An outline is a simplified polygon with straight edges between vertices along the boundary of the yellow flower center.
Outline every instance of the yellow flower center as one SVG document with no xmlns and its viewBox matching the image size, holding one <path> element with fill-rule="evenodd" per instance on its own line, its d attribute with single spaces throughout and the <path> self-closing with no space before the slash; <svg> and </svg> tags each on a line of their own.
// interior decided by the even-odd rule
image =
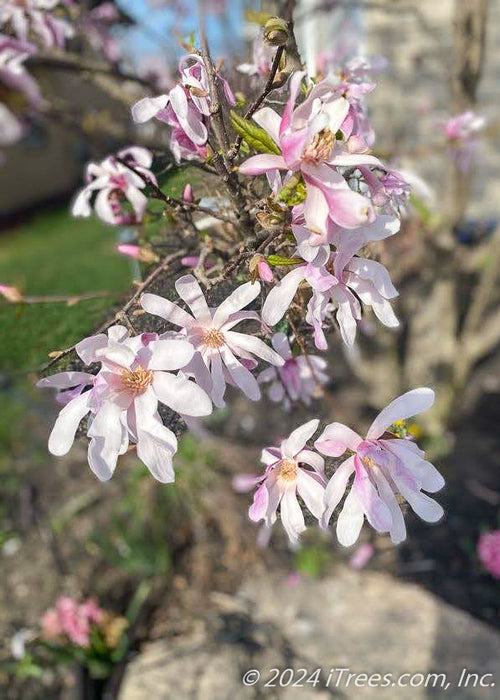
<svg viewBox="0 0 500 700">
<path fill-rule="evenodd" d="M 371 457 L 367 456 L 366 456 L 362 458 L 362 462 L 369 468 L 373 468 L 373 467 L 377 466 L 375 461 Z"/>
<path fill-rule="evenodd" d="M 207 347 L 212 349 L 216 349 L 224 345 L 225 341 L 224 334 L 220 330 L 216 329 L 208 329 L 203 333 L 202 338 L 202 343 Z"/>
<path fill-rule="evenodd" d="M 302 156 L 303 160 L 310 161 L 315 163 L 322 162 L 328 159 L 335 144 L 335 135 L 327 128 L 315 135 L 313 139 L 305 149 Z"/>
<path fill-rule="evenodd" d="M 150 370 L 146 370 L 139 366 L 136 370 L 126 370 L 122 372 L 121 381 L 123 388 L 131 392 L 135 395 L 138 395 L 144 393 L 153 380 L 153 372 Z"/>
<path fill-rule="evenodd" d="M 296 479 L 298 467 L 296 461 L 292 459 L 289 458 L 282 460 L 279 469 L 279 476 L 282 480 L 287 481 L 293 481 Z"/>
</svg>

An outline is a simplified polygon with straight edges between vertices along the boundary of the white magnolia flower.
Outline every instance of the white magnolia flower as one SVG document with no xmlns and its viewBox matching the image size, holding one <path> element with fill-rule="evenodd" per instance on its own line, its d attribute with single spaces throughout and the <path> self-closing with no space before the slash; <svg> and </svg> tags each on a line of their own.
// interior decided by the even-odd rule
<svg viewBox="0 0 500 700">
<path fill-rule="evenodd" d="M 108 480 L 113 474 L 119 455 L 126 453 L 130 441 L 137 444 L 137 455 L 146 465 L 156 479 L 165 483 L 173 481 L 172 457 L 178 448 L 175 434 L 163 424 L 158 412 L 158 401 L 181 414 L 198 417 L 210 414 L 212 410 L 211 400 L 203 390 L 181 373 L 176 375 L 171 372 L 185 367 L 192 358 L 194 350 L 186 340 L 161 339 L 155 334 L 143 334 L 129 339 L 125 327 L 113 326 L 108 332 L 85 339 L 76 346 L 77 353 L 85 364 L 101 362 L 101 369 L 97 375 L 81 372 L 63 372 L 38 381 L 38 387 L 53 387 L 70 393 L 70 398 L 58 416 L 49 439 L 49 451 L 56 456 L 66 455 L 72 446 L 80 421 L 90 412 L 92 417 L 87 436 L 91 438 L 88 450 L 89 465 L 99 479 Z"/>
<path fill-rule="evenodd" d="M 398 491 L 418 516 L 428 522 L 437 522 L 443 515 L 443 508 L 421 490 L 433 493 L 444 487 L 444 479 L 434 466 L 425 459 L 425 453 L 411 440 L 398 438 L 386 432 L 392 424 L 427 410 L 434 403 L 434 392 L 428 388 L 418 388 L 399 396 L 380 412 L 373 422 L 364 439 L 346 425 L 339 423 L 329 424 L 315 443 L 315 448 L 325 455 L 338 457 L 348 451 L 353 453 L 338 467 L 328 483 L 325 494 L 325 512 L 323 516 L 323 526 L 327 526 L 333 512 L 340 502 L 346 490 L 349 479 L 354 474 L 353 483 L 343 505 L 337 524 L 337 535 L 341 545 L 350 546 L 356 542 L 365 518 L 379 532 L 389 532 L 394 545 L 402 542 L 406 536 L 406 527 L 397 497 Z"/>
<path fill-rule="evenodd" d="M 209 308 L 202 291 L 194 276 L 186 275 L 178 279 L 175 286 L 180 297 L 190 308 L 192 315 L 174 303 L 157 295 L 147 293 L 142 296 L 141 303 L 146 312 L 159 316 L 180 328 L 182 333 L 196 350 L 196 354 L 186 371 L 191 372 L 198 382 L 210 394 L 215 405 L 222 406 L 227 382 L 234 384 L 242 390 L 249 399 L 258 400 L 261 394 L 257 381 L 248 368 L 256 366 L 254 355 L 276 366 L 284 365 L 284 359 L 257 337 L 232 330 L 235 325 L 244 320 L 261 320 L 255 311 L 241 311 L 256 298 L 260 292 L 260 283 L 245 283 L 232 292 L 217 308 Z"/>
<path fill-rule="evenodd" d="M 249 510 L 249 517 L 254 521 L 264 520 L 265 527 L 270 528 L 276 522 L 278 506 L 280 510 L 281 520 L 291 542 L 297 544 L 300 535 L 306 528 L 303 512 L 297 498 L 297 494 L 301 497 L 309 511 L 319 520 L 324 513 L 324 494 L 325 490 L 324 461 L 322 457 L 305 446 L 318 427 L 319 419 L 314 419 L 294 430 L 287 439 L 282 442 L 280 448 L 270 447 L 262 451 L 261 462 L 267 466 L 264 472 L 260 477 L 250 477 L 243 475 L 235 484 L 239 491 L 246 490 L 258 485 L 253 502 Z M 302 465 L 313 467 L 309 469 Z"/>
</svg>

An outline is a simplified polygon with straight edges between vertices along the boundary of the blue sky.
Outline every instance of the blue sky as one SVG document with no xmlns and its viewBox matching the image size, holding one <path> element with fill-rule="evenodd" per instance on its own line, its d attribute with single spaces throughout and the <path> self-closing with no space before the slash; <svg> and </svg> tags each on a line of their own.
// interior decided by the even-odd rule
<svg viewBox="0 0 500 700">
<path fill-rule="evenodd" d="M 197 0 L 185 0 L 188 11 L 185 17 L 180 17 L 169 8 L 151 8 L 146 0 L 118 0 L 118 4 L 137 21 L 138 26 L 127 32 L 127 47 L 136 59 L 161 53 L 167 56 L 169 62 L 184 52 L 177 42 L 177 38 L 187 38 L 193 31 L 197 32 Z M 226 57 L 232 53 L 243 50 L 242 24 L 244 0 L 228 0 L 227 5 L 228 11 L 222 15 L 210 12 L 207 16 L 207 32 L 214 57 Z"/>
</svg>

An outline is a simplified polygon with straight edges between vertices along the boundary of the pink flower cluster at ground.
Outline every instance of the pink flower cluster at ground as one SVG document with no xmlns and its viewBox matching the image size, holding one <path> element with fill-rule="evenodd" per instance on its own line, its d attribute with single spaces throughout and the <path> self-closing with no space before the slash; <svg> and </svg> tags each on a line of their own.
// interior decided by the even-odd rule
<svg viewBox="0 0 500 700">
<path fill-rule="evenodd" d="M 494 531 L 484 532 L 479 539 L 477 547 L 477 553 L 482 566 L 495 578 L 500 579 L 500 530 L 496 530 Z"/>
<path fill-rule="evenodd" d="M 90 643 L 90 633 L 93 626 L 97 626 L 103 621 L 105 613 L 92 598 L 80 603 L 71 597 L 61 596 L 57 601 L 56 606 L 48 610 L 42 617 L 41 621 L 42 635 L 47 641 L 61 643 L 66 638 L 71 643 L 79 647 L 88 647 Z"/>
</svg>

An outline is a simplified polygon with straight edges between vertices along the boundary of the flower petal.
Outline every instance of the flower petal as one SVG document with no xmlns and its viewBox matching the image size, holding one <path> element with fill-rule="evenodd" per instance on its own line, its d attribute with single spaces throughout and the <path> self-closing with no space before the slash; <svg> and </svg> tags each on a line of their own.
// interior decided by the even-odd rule
<svg viewBox="0 0 500 700">
<path fill-rule="evenodd" d="M 435 395 L 432 389 L 423 387 L 411 390 L 393 400 L 387 407 L 383 409 L 375 419 L 367 432 L 367 439 L 375 439 L 381 436 L 388 427 L 397 421 L 406 419 L 429 409 L 434 404 Z"/>
<path fill-rule="evenodd" d="M 234 352 L 238 355 L 238 349 L 240 348 L 253 354 L 271 364 L 277 366 L 283 366 L 285 362 L 283 358 L 259 338 L 245 334 L 232 331 L 227 331 L 225 335 L 227 343 Z"/>
<path fill-rule="evenodd" d="M 260 154 L 251 157 L 239 166 L 239 172 L 244 175 L 259 175 L 271 171 L 279 169 L 286 169 L 286 163 L 282 156 L 271 154 Z"/>
<path fill-rule="evenodd" d="M 117 404 L 110 402 L 105 402 L 94 418 L 87 434 L 91 438 L 88 449 L 88 462 L 92 470 L 101 481 L 107 481 L 112 477 L 123 441 L 123 433 L 125 429 L 120 419 L 123 410 Z"/>
<path fill-rule="evenodd" d="M 281 519 L 282 523 L 287 534 L 292 543 L 296 543 L 301 533 L 306 530 L 304 518 L 302 511 L 296 497 L 295 489 L 286 489 L 282 497 L 280 509 Z"/>
<path fill-rule="evenodd" d="M 150 342 L 147 347 L 140 351 L 139 356 L 143 353 L 147 359 L 147 365 L 142 365 L 149 370 L 161 370 L 166 371 L 184 368 L 192 359 L 195 351 L 191 343 L 185 340 L 163 339 Z"/>
<path fill-rule="evenodd" d="M 216 328 L 220 328 L 223 324 L 227 322 L 229 318 L 232 314 L 240 311 L 254 300 L 260 294 L 261 286 L 259 282 L 247 282 L 234 290 L 219 306 L 216 310 L 213 317 L 213 324 Z"/>
<path fill-rule="evenodd" d="M 324 511 L 324 498 L 325 488 L 312 476 L 302 469 L 299 469 L 296 477 L 297 490 L 300 496 L 301 496 L 310 512 L 319 520 L 321 518 Z"/>
<path fill-rule="evenodd" d="M 272 326 L 279 322 L 289 307 L 294 297 L 300 283 L 305 279 L 306 269 L 306 265 L 300 265 L 287 274 L 269 293 L 264 303 L 262 310 L 262 317 L 265 323 Z"/>
<path fill-rule="evenodd" d="M 227 346 L 221 346 L 220 353 L 223 361 L 231 377 L 235 383 L 247 397 L 254 401 L 259 401 L 261 394 L 260 389 L 256 379 L 248 369 L 242 364 L 238 360 Z"/>
<path fill-rule="evenodd" d="M 326 426 L 319 438 L 315 441 L 314 445 L 317 450 L 323 454 L 333 457 L 339 457 L 348 449 L 355 452 L 362 439 L 357 433 L 347 426 L 338 422 L 334 422 Z"/>
<path fill-rule="evenodd" d="M 363 509 L 352 489 L 345 501 L 337 522 L 336 532 L 339 543 L 346 547 L 353 545 L 358 539 L 364 520 L 364 514 Z"/>
<path fill-rule="evenodd" d="M 323 528 L 327 528 L 333 512 L 340 502 L 345 492 L 349 478 L 354 471 L 354 456 L 351 456 L 338 467 L 330 479 L 326 487 L 324 495 L 324 503 L 325 509 L 322 516 L 321 525 Z"/>
<path fill-rule="evenodd" d="M 67 371 L 69 372 L 61 372 L 51 376 L 43 378 L 37 382 L 36 386 L 39 388 L 51 387 L 55 388 L 64 389 L 75 387 L 81 384 L 92 384 L 96 376 L 85 372 Z"/>
<path fill-rule="evenodd" d="M 48 448 L 50 453 L 57 456 L 61 456 L 68 453 L 74 441 L 76 431 L 83 417 L 88 413 L 90 409 L 88 404 L 91 392 L 89 391 L 81 394 L 68 403 L 60 412 L 56 420 L 50 435 L 48 443 Z"/>
<path fill-rule="evenodd" d="M 184 376 L 171 374 L 171 373 L 159 371 L 154 373 L 154 377 L 152 385 L 155 393 L 159 401 L 165 404 L 178 413 L 197 417 L 206 416 L 212 414 L 212 403 L 208 395 L 197 385 Z"/>
<path fill-rule="evenodd" d="M 193 275 L 184 275 L 176 281 L 175 286 L 178 293 L 181 298 L 188 305 L 196 319 L 206 323 L 211 323 L 212 317 L 204 295 L 198 282 Z"/>
<path fill-rule="evenodd" d="M 295 429 L 283 443 L 281 449 L 284 458 L 295 458 L 298 453 L 302 451 L 308 441 L 317 430 L 319 423 L 319 419 L 314 419 Z"/>
</svg>

